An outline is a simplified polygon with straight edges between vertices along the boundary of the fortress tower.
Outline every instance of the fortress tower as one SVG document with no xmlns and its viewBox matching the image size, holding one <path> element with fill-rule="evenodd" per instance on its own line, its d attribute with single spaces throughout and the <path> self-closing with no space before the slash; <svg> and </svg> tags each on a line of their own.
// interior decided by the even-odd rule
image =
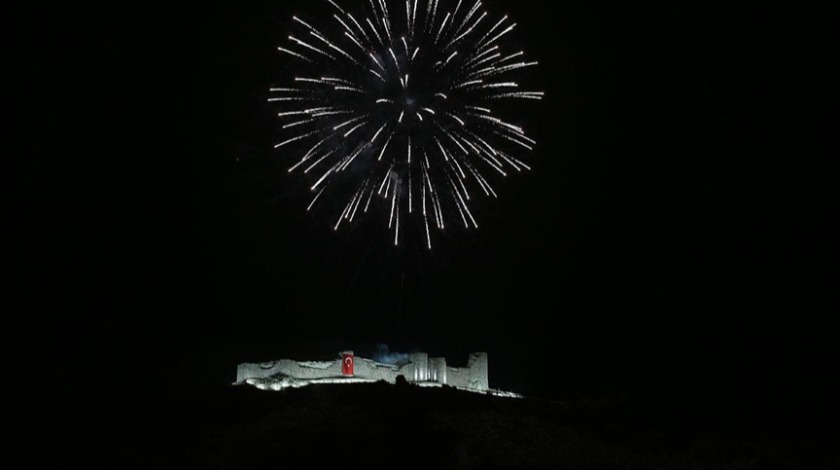
<svg viewBox="0 0 840 470">
<path fill-rule="evenodd" d="M 462 368 L 448 367 L 445 357 L 430 358 L 428 354 L 420 352 L 410 354 L 408 363 L 400 365 L 379 363 L 370 359 L 355 357 L 352 352 L 345 351 L 335 360 L 322 362 L 283 360 L 260 363 L 243 363 L 238 366 L 236 384 L 249 384 L 264 389 L 278 390 L 301 387 L 311 384 L 326 383 L 360 383 L 382 381 L 396 383 L 397 377 L 402 376 L 410 383 L 422 386 L 442 386 L 446 385 L 475 392 L 490 392 L 488 376 L 488 358 L 485 352 L 477 352 L 470 354 L 467 366 Z"/>
</svg>

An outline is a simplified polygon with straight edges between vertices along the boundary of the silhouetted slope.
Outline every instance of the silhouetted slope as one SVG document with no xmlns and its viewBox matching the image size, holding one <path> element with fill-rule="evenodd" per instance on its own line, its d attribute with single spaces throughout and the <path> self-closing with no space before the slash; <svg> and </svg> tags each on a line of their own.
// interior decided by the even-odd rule
<svg viewBox="0 0 840 470">
<path fill-rule="evenodd" d="M 373 468 L 472 469 L 673 469 L 692 468 L 763 469 L 826 468 L 837 456 L 828 443 L 803 450 L 787 442 L 782 446 L 772 441 L 744 436 L 732 439 L 721 434 L 698 433 L 687 440 L 649 429 L 614 411 L 594 411 L 587 406 L 570 408 L 563 404 L 532 400 L 502 399 L 448 389 L 423 389 L 408 385 L 376 384 L 341 386 L 316 386 L 279 393 L 261 392 L 249 387 L 231 389 L 216 401 L 180 405 L 180 425 L 172 420 L 150 437 L 151 441 L 132 453 L 140 465 L 150 468 Z"/>
</svg>

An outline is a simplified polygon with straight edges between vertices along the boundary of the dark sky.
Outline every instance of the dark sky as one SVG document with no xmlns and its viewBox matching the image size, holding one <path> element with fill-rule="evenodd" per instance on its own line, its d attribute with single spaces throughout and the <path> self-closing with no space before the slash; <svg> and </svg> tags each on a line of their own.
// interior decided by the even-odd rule
<svg viewBox="0 0 840 470">
<path fill-rule="evenodd" d="M 499 184 L 501 199 L 478 203 L 479 231 L 447 231 L 432 254 L 408 247 L 393 249 L 380 225 L 366 224 L 335 234 L 325 221 L 304 213 L 306 202 L 281 155 L 271 150 L 279 135 L 266 92 L 285 72 L 277 52 L 293 12 L 324 9 L 317 1 L 204 2 L 194 9 L 139 2 L 112 4 L 42 2 L 4 16 L 14 22 L 8 42 L 14 111 L 3 117 L 14 138 L 3 167 L 5 225 L 11 228 L 9 313 L 33 321 L 37 333 L 30 343 L 53 363 L 58 382 L 70 390 L 106 376 L 114 383 L 131 383 L 141 374 L 165 389 L 231 382 L 237 363 L 285 357 L 328 358 L 345 347 L 365 351 L 382 342 L 397 350 L 421 350 L 463 361 L 470 350 L 490 352 L 492 385 L 537 395 L 561 398 L 635 390 L 656 397 L 685 392 L 761 405 L 823 395 L 837 353 L 827 319 L 837 311 L 836 238 L 828 202 L 833 189 L 819 136 L 831 129 L 814 118 L 829 51 L 819 16 L 682 1 L 670 6 L 629 2 L 508 2 L 490 1 L 493 13 L 510 13 L 521 26 L 515 37 L 542 65 L 534 78 L 542 83 L 548 98 L 530 114 L 529 128 L 540 142 L 533 159 L 534 171 Z M 556 373 L 543 376 L 526 363 L 550 366 Z"/>
</svg>

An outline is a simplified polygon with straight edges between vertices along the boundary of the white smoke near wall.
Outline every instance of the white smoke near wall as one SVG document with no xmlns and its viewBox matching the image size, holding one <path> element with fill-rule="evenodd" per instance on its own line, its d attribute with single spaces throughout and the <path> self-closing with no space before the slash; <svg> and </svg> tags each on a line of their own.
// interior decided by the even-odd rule
<svg viewBox="0 0 840 470">
<path fill-rule="evenodd" d="M 376 351 L 373 358 L 376 362 L 387 364 L 402 365 L 410 362 L 410 358 L 408 353 L 392 352 L 387 344 L 378 344 L 376 347 Z"/>
</svg>

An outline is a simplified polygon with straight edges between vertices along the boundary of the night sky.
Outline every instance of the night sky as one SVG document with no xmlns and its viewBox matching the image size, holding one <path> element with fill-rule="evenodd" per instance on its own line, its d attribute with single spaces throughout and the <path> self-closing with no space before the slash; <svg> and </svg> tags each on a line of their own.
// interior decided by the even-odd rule
<svg viewBox="0 0 840 470">
<path fill-rule="evenodd" d="M 155 402 L 182 391 L 224 387 L 235 379 L 235 364 L 283 358 L 329 359 L 345 348 L 363 354 L 383 342 L 396 351 L 423 351 L 465 363 L 468 351 L 488 351 L 492 386 L 542 397 L 567 400 L 627 394 L 658 409 L 761 423 L 771 409 L 796 422 L 824 417 L 832 402 L 829 386 L 837 369 L 836 331 L 827 326 L 838 311 L 834 182 L 821 136 L 837 130 L 816 119 L 830 55 L 820 15 L 685 2 L 670 6 L 632 2 L 488 2 L 491 12 L 511 15 L 520 25 L 515 38 L 541 65 L 534 75 L 548 97 L 522 116 L 539 145 L 530 162 L 535 170 L 496 184 L 501 198 L 476 203 L 480 230 L 453 229 L 438 237 L 433 253 L 410 245 L 395 249 L 381 223 L 368 222 L 334 233 L 328 220 L 304 212 L 309 197 L 288 169 L 290 160 L 272 148 L 281 135 L 266 91 L 287 73 L 276 47 L 282 43 L 294 12 L 327 10 L 321 2 L 285 1 L 205 2 L 194 8 L 135 2 L 113 4 L 40 2 L 7 14 L 13 38 L 4 42 L 12 103 L 2 117 L 9 136 L 2 168 L 3 203 L 8 295 L 4 312 L 33 325 L 32 353 L 13 358 L 46 364 L 58 395 L 84 394 L 102 384 Z M 537 375 L 547 364 L 554 373 Z"/>
</svg>

